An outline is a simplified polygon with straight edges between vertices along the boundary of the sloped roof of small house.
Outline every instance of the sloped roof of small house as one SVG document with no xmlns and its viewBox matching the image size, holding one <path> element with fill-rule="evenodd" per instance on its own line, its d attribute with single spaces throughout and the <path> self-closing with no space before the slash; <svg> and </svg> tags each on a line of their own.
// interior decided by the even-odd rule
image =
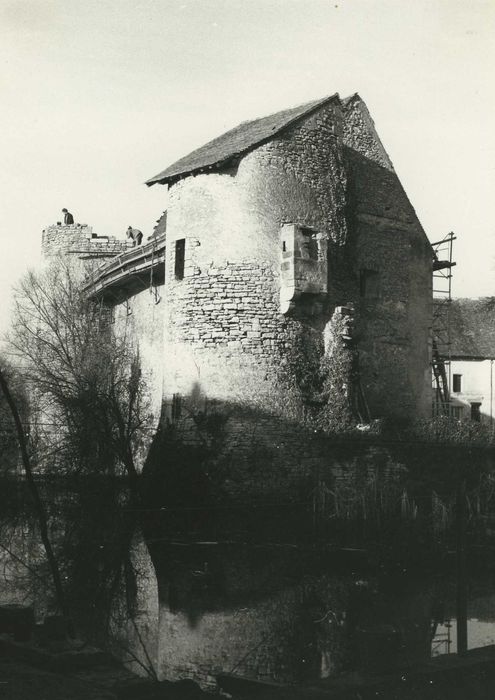
<svg viewBox="0 0 495 700">
<path fill-rule="evenodd" d="M 459 298 L 452 301 L 450 313 L 450 321 L 451 357 L 455 359 L 488 359 L 495 358 L 495 297 L 483 297 L 474 299 L 464 298 Z"/>
<path fill-rule="evenodd" d="M 289 109 L 258 119 L 244 122 L 177 161 L 155 176 L 145 182 L 149 186 L 157 183 L 164 184 L 169 183 L 188 175 L 213 168 L 246 153 L 264 142 L 271 140 L 275 135 L 328 102 L 335 100 L 340 101 L 337 92 L 336 94 Z"/>
</svg>

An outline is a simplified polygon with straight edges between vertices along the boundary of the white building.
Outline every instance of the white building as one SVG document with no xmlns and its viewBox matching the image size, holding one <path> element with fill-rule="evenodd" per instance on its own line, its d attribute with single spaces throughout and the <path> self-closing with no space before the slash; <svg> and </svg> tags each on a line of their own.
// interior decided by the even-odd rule
<svg viewBox="0 0 495 700">
<path fill-rule="evenodd" d="M 450 376 L 450 392 L 453 416 L 465 420 L 476 420 L 493 424 L 495 416 L 494 391 L 495 329 L 495 296 L 475 299 L 454 299 L 451 305 L 450 316 L 451 361 Z"/>
</svg>

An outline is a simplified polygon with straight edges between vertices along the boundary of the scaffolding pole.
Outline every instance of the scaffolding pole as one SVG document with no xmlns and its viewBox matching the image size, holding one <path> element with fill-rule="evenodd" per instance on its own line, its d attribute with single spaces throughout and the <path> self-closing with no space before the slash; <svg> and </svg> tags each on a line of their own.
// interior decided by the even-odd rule
<svg viewBox="0 0 495 700">
<path fill-rule="evenodd" d="M 432 379 L 434 392 L 433 415 L 451 415 L 450 395 L 451 379 L 451 349 L 450 316 L 452 297 L 452 269 L 456 264 L 453 260 L 453 243 L 456 239 L 455 233 L 451 232 L 439 241 L 432 243 L 434 257 L 433 262 L 433 321 L 432 344 Z"/>
</svg>

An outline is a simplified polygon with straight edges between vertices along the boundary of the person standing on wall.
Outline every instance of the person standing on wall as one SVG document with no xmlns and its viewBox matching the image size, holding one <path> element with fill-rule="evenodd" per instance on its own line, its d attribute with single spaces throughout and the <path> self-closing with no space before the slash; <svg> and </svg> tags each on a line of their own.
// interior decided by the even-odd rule
<svg viewBox="0 0 495 700">
<path fill-rule="evenodd" d="M 72 214 L 65 208 L 64 209 L 63 207 L 62 212 L 64 216 L 64 225 L 69 225 L 74 224 L 74 219 Z"/>
<path fill-rule="evenodd" d="M 127 238 L 131 238 L 133 242 L 133 246 L 140 246 L 143 238 L 143 234 L 139 229 L 133 228 L 130 225 L 127 229 L 126 234 Z"/>
</svg>

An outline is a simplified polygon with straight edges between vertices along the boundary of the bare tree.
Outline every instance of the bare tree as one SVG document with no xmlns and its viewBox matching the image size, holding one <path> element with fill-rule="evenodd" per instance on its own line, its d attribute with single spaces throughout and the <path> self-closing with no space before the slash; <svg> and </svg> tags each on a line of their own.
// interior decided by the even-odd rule
<svg viewBox="0 0 495 700">
<path fill-rule="evenodd" d="M 52 577 L 58 606 L 63 615 L 68 619 L 68 614 L 59 566 L 54 553 L 48 531 L 48 519 L 34 476 L 25 432 L 18 407 L 9 386 L 6 376 L 0 366 L 0 386 L 11 413 L 19 444 L 24 472 L 31 496 L 40 531 L 41 540 L 44 548 Z"/>
<path fill-rule="evenodd" d="M 108 310 L 100 304 L 86 297 L 82 289 L 81 272 L 62 259 L 40 275 L 30 272 L 16 290 L 14 305 L 14 327 L 10 341 L 24 359 L 27 376 L 36 398 L 40 427 L 49 428 L 51 446 L 59 446 L 65 467 L 79 472 L 118 473 L 127 475 L 131 490 L 138 495 L 136 453 L 141 443 L 143 431 L 151 419 L 141 372 L 139 353 L 127 340 L 112 333 L 108 321 Z"/>
<path fill-rule="evenodd" d="M 26 380 L 30 385 L 32 474 L 70 477 L 84 506 L 78 510 L 77 525 L 62 524 L 65 540 L 70 539 L 71 562 L 60 563 L 69 587 L 80 579 L 87 579 L 86 563 L 93 564 L 97 558 L 103 584 L 87 594 L 101 600 L 106 610 L 97 613 L 109 624 L 111 603 L 120 590 L 123 574 L 129 579 L 130 558 L 129 551 L 141 503 L 141 484 L 138 466 L 138 455 L 152 420 L 138 349 L 124 337 L 116 335 L 108 321 L 108 308 L 84 295 L 81 269 L 62 258 L 41 274 L 30 272 L 19 284 L 14 296 L 14 321 L 9 343 L 22 358 Z M 100 489 L 97 511 L 91 513 L 91 500 L 82 495 L 87 480 L 101 477 L 115 480 Z M 98 525 L 110 509 L 114 517 L 105 520 L 105 526 Z M 114 527 L 113 533 L 103 532 L 104 527 Z"/>
<path fill-rule="evenodd" d="M 5 477 L 16 473 L 19 465 L 20 454 L 18 441 L 14 423 L 10 407 L 3 392 L 0 390 L 0 452 L 2 456 L 0 471 L 0 476 Z M 27 405 L 25 390 L 19 377 L 13 366 L 6 360 L 4 356 L 0 355 L 0 368 L 3 374 L 4 379 L 8 384 L 12 395 L 23 421 L 25 420 Z"/>
</svg>

